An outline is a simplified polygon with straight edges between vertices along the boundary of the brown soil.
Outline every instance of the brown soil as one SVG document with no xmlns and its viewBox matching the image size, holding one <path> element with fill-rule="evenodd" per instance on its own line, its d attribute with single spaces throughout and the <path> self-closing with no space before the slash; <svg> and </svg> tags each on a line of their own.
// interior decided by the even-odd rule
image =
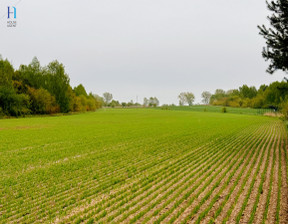
<svg viewBox="0 0 288 224">
<path fill-rule="evenodd" d="M 238 183 L 232 192 L 228 200 L 225 204 L 219 217 L 216 218 L 216 223 L 220 223 L 220 219 L 223 219 L 227 213 L 229 208 L 230 208 L 230 203 L 232 203 L 236 200 L 237 192 L 238 194 L 240 188 L 246 177 L 256 155 L 256 151 L 252 156 L 250 160 L 244 169 L 244 170 L 238 182 Z M 238 171 L 232 179 L 228 186 L 222 193 L 220 197 L 216 203 L 213 206 L 206 217 L 200 222 L 203 223 L 208 223 L 211 218 L 213 218 L 216 211 L 221 205 L 223 201 L 228 194 L 237 178 L 235 177 L 238 176 Z M 243 167 L 247 162 L 249 158 L 251 153 L 249 153 L 246 159 L 243 163 L 239 169 L 239 173 Z M 263 138 L 262 142 L 262 144 L 264 140 Z M 221 214 L 223 214 L 222 216 L 221 218 Z"/>
<path fill-rule="evenodd" d="M 85 210 L 93 207 L 97 204 L 103 199 L 101 198 L 108 198 L 109 195 L 114 194 L 115 194 L 121 190 L 125 189 L 129 190 L 129 187 L 133 185 L 134 183 L 138 183 L 139 181 L 137 177 L 137 179 L 130 181 L 132 182 L 123 186 L 122 186 L 116 190 L 111 190 L 108 194 L 102 195 L 104 196 L 99 198 L 101 199 L 94 198 L 96 199 L 92 199 L 91 203 L 88 203 L 84 205 L 78 207 L 72 210 L 67 216 L 60 219 L 58 218 L 55 222 L 55 223 L 59 223 L 61 221 L 66 220 L 73 216 L 74 215 L 79 214 L 79 218 L 80 216 L 80 214 Z M 129 201 L 129 204 L 136 200 L 136 201 L 143 196 L 143 195 L 148 192 L 143 192 L 131 201 Z M 118 211 L 113 211 L 108 209 L 107 211 L 109 216 L 114 214 L 114 213 Z M 166 180 L 162 180 L 162 181 L 153 186 L 153 188 L 155 188 L 160 184 Z M 163 167 L 165 165 L 160 165 L 162 166 L 158 167 L 159 169 Z M 199 150 L 203 147 L 198 147 L 200 148 L 195 149 L 195 150 Z M 175 158 L 175 161 L 178 161 L 179 159 L 180 158 Z M 127 204 L 123 205 L 126 206 Z M 106 218 L 105 216 L 104 220 Z"/>
<path fill-rule="evenodd" d="M 273 156 L 273 151 L 276 141 L 274 141 L 272 146 L 270 147 L 269 162 L 267 169 L 267 171 L 263 185 L 263 191 L 260 196 L 258 205 L 256 211 L 255 217 L 254 219 L 254 223 L 262 223 L 263 217 L 265 211 L 267 200 L 268 192 L 269 194 L 270 177 L 272 174 Z"/>
<path fill-rule="evenodd" d="M 276 153 L 276 159 L 274 169 L 274 174 L 273 178 L 271 195 L 270 202 L 268 210 L 268 218 L 267 223 L 275 223 L 276 219 L 277 202 L 278 198 L 278 181 L 279 181 L 278 177 L 278 173 L 279 169 L 278 170 L 279 164 L 279 140 L 277 146 L 275 153 Z"/>
<path fill-rule="evenodd" d="M 225 197 L 229 192 L 240 173 L 243 167 L 248 160 L 252 151 L 250 150 L 243 162 L 238 168 L 237 170 L 228 184 L 222 192 L 218 200 L 213 206 L 211 210 L 209 211 L 208 216 L 206 216 L 207 219 L 211 217 L 218 208 L 217 204 L 218 205 L 222 204 L 221 203 L 225 198 Z M 197 220 L 199 216 L 210 204 L 213 198 L 217 195 L 219 191 L 223 186 L 228 179 L 230 172 L 230 170 L 225 177 L 221 182 L 221 183 L 213 192 L 210 197 L 201 207 L 197 213 L 193 218 L 192 223 Z M 204 223 L 208 221 L 202 220 L 201 223 Z M 238 161 L 240 161 L 241 158 L 240 157 Z M 247 151 L 247 146 L 246 149 Z M 233 169 L 232 167 L 232 169 L 231 172 Z"/>
<path fill-rule="evenodd" d="M 287 164 L 285 158 L 285 151 L 284 153 L 285 149 L 287 154 L 287 150 L 288 149 L 284 148 L 284 141 L 288 141 L 286 135 L 284 140 L 282 140 L 281 147 L 281 160 L 282 166 L 281 164 L 282 171 L 282 187 L 281 192 L 280 211 L 280 215 L 279 213 L 280 219 L 280 223 L 283 224 L 287 224 L 288 220 L 288 193 L 287 174 Z"/>
<path fill-rule="evenodd" d="M 127 222 L 142 211 L 143 210 L 149 206 L 154 202 L 166 192 L 172 189 L 174 189 L 178 186 L 180 186 L 184 184 L 184 179 L 186 178 L 186 174 L 183 178 L 169 188 L 164 192 L 161 192 L 160 190 L 160 194 L 152 201 L 135 213 L 129 216 L 124 222 L 124 224 L 126 220 Z M 168 196 L 170 197 L 162 201 L 156 206 L 142 217 L 139 221 L 140 223 L 149 215 L 153 213 L 156 209 L 160 207 L 164 204 L 166 200 L 170 200 L 168 199 L 172 197 L 178 192 L 176 191 L 172 194 Z M 206 163 L 202 163 L 200 167 L 205 167 Z M 186 171 L 190 171 L 192 172 L 194 171 L 188 168 L 188 170 Z M 188 176 L 189 172 L 187 172 L 187 173 Z M 164 188 L 165 188 L 165 186 L 161 187 Z M 136 207 L 137 205 L 133 206 Z"/>
<path fill-rule="evenodd" d="M 176 221 L 177 222 L 182 222 L 191 212 L 199 203 L 212 188 L 214 184 L 218 181 L 221 174 L 225 172 L 228 167 L 225 167 L 218 176 L 218 177 L 213 180 L 209 185 L 189 207 L 187 208 L 186 209 Z M 212 194 L 212 197 L 218 192 L 229 176 L 229 175 L 237 165 L 240 160 L 244 154 L 242 150 L 243 150 L 243 147 L 240 151 L 239 149 L 239 153 L 243 153 L 240 156 L 240 158 L 236 158 L 236 156 L 234 156 L 235 161 L 230 161 L 234 163 L 233 167 L 228 172 L 223 179 L 217 188 L 214 189 L 214 194 Z M 197 220 L 198 215 L 201 214 L 198 212 L 202 210 L 199 210 L 192 218 L 192 222 Z M 206 204 L 201 206 L 203 210 L 206 208 Z M 211 199 L 211 197 L 210 195 L 208 202 L 209 203 Z"/>
<path fill-rule="evenodd" d="M 158 204 L 151 210 L 138 220 L 137 224 L 138 223 L 140 223 L 144 221 L 146 217 L 148 217 L 153 214 L 153 212 L 159 208 L 163 207 L 163 204 L 172 197 L 179 192 L 179 189 L 176 190 L 170 195 L 165 199 L 163 200 Z M 123 223 L 128 222 L 130 221 L 128 220 L 134 217 L 139 213 L 149 206 L 165 193 L 160 191 L 161 193 L 162 194 L 158 195 L 156 199 L 155 199 L 147 205 L 143 207 L 138 211 L 127 218 Z M 173 201 L 163 209 L 158 215 L 154 217 L 149 220 L 149 223 L 154 221 L 155 220 L 160 216 L 167 210 L 173 206 L 174 201 Z M 168 189 L 167 188 L 166 192 L 170 190 L 175 188 L 176 186 L 180 186 L 181 189 L 181 185 L 186 184 L 182 181 L 187 177 L 185 176 L 175 184 Z M 201 166 L 201 167 L 205 167 L 206 163 L 202 163 Z M 184 192 L 179 196 L 180 197 L 184 195 Z M 190 188 L 188 188 L 185 192 L 189 191 Z M 215 165 L 211 167 L 212 170 Z M 195 180 L 195 184 L 196 182 L 198 180 Z M 198 186 L 197 190 L 199 188 Z M 214 172 L 216 172 L 215 170 Z M 193 187 L 192 185 L 191 187 Z M 191 171 L 192 173 L 192 170 Z"/>
<path fill-rule="evenodd" d="M 261 167 L 258 174 L 250 196 L 246 208 L 243 213 L 241 218 L 240 223 L 245 223 L 249 221 L 252 210 L 256 201 L 256 198 L 259 192 L 259 188 L 261 180 L 262 173 L 264 173 L 265 165 L 268 158 L 269 160 L 267 170 L 270 165 L 272 168 L 273 158 L 273 148 L 276 143 L 278 135 L 271 137 L 271 141 L 266 149 L 267 153 L 268 153 L 270 147 L 270 154 L 266 156 L 262 162 Z M 261 217 L 261 214 L 263 214 L 265 210 L 265 201 L 267 197 L 262 197 L 262 198 L 260 196 L 260 199 L 258 203 L 258 207 L 256 209 L 256 213 L 260 222 L 262 221 L 263 217 Z M 263 188 L 263 193 L 265 190 L 266 195 L 268 193 L 269 185 L 269 176 L 267 176 L 267 172 L 265 177 L 266 179 L 268 184 L 267 188 Z M 270 144 L 273 142 L 271 142 L 274 138 L 273 144 Z M 257 211 L 258 209 L 258 213 L 257 215 Z M 264 195 L 263 194 L 262 192 L 262 196 Z"/>
<path fill-rule="evenodd" d="M 287 143 L 287 137 L 281 140 L 281 128 L 280 121 L 278 124 L 268 128 L 266 136 L 261 141 L 261 148 L 257 148 L 254 155 L 248 160 L 251 154 L 251 150 L 247 155 L 243 162 L 239 167 L 228 184 L 219 196 L 218 200 L 213 205 L 213 206 L 201 223 L 208 223 L 214 215 L 216 211 L 222 204 L 229 193 L 240 174 L 241 174 L 238 184 L 233 190 L 220 215 L 215 219 L 215 223 L 222 223 L 228 212 L 232 204 L 234 204 L 237 196 L 245 179 L 258 151 L 260 151 L 259 155 L 241 194 L 231 214 L 227 223 L 235 223 L 237 215 L 238 215 L 245 199 L 258 166 L 260 163 L 260 168 L 257 174 L 255 182 L 246 207 L 241 218 L 240 223 L 248 223 L 257 197 L 259 194 L 259 188 L 261 181 L 261 176 L 265 169 L 265 164 L 268 160 L 267 172 L 263 184 L 263 192 L 261 192 L 253 223 L 262 223 L 264 213 L 267 203 L 267 199 L 272 171 L 274 169 L 270 200 L 266 223 L 276 223 L 277 204 L 279 187 L 278 186 L 279 180 L 278 176 L 279 172 L 279 164 L 281 164 L 281 182 L 280 209 L 279 217 L 281 224 L 288 223 L 288 194 L 287 171 L 287 163 L 285 155 L 285 149 L 288 154 L 285 142 Z M 163 214 L 168 210 L 173 207 L 175 202 L 184 196 L 198 181 L 204 174 L 196 179 L 193 183 L 174 200 L 164 207 L 165 202 L 177 194 L 185 184 L 184 179 L 195 170 L 187 165 L 183 169 L 183 177 L 178 181 L 163 192 L 166 185 L 162 185 L 165 180 L 155 181 L 155 185 L 146 191 L 142 193 L 124 205 L 123 207 L 137 201 L 137 203 L 112 221 L 118 223 L 125 213 L 134 209 L 141 205 L 140 209 L 129 216 L 121 223 L 127 223 L 141 212 L 150 206 L 156 201 L 160 199 L 159 203 L 139 219 L 136 223 L 143 223 L 147 217 L 151 217 L 148 223 L 153 223 Z M 227 169 L 229 165 L 224 167 L 220 172 L 204 191 L 186 208 L 188 201 L 184 201 L 170 214 L 161 223 L 167 223 L 182 208 L 186 209 L 174 223 L 181 223 L 185 219 L 207 194 Z M 241 150 L 233 157 L 230 156 L 225 162 L 229 161 L 233 166 L 223 178 L 218 186 L 213 191 L 209 197 L 188 223 L 194 223 L 202 212 L 212 203 L 212 199 L 219 194 L 219 192 L 224 185 L 233 169 L 238 165 L 246 150 L 250 150 L 249 146 L 241 146 Z M 189 197 L 188 200 L 198 194 L 213 174 L 221 169 L 221 165 L 215 170 L 216 164 L 212 164 L 211 169 L 215 171 L 196 188 Z M 98 203 L 102 198 L 98 197 L 89 204 L 76 208 L 72 214 L 81 214 L 86 209 Z M 97 221 L 108 223 L 107 217 L 116 213 L 119 210 L 114 210 L 112 205 L 107 211 L 107 216 Z M 176 190 L 166 198 L 162 199 L 163 195 L 172 189 Z M 151 194 L 140 201 L 140 198 L 144 196 L 149 190 L 152 190 Z M 276 143 L 275 158 L 275 164 L 272 168 L 273 162 L 274 147 Z M 152 201 L 145 205 L 145 201 L 155 197 Z M 152 215 L 158 209 L 162 210 L 155 216 Z M 157 186 L 161 186 L 158 190 L 154 191 Z M 107 198 L 109 194 L 100 196 Z M 206 163 L 201 163 L 201 167 L 205 166 Z M 262 152 L 264 152 L 264 156 L 261 161 Z M 281 161 L 278 153 L 281 152 Z M 70 214 L 61 221 L 71 216 Z M 240 152 L 240 158 L 236 157 Z M 168 184 L 174 180 L 173 178 Z"/>
<path fill-rule="evenodd" d="M 258 164 L 263 162 L 264 161 L 260 161 L 261 156 L 261 152 L 259 156 L 257 159 L 256 163 L 253 168 L 249 178 L 248 179 L 240 196 L 228 220 L 228 223 L 234 223 L 236 220 L 236 218 L 241 208 L 245 198 L 248 192 L 250 185 L 252 181 L 252 178 L 256 172 Z M 224 210 L 217 220 L 222 221 L 225 217 L 227 215 L 222 215 L 225 214 L 225 210 Z M 229 206 L 232 202 L 232 204 L 236 201 L 233 201 L 229 200 L 227 204 Z M 263 146 L 260 150 L 262 153 L 265 148 L 265 146 Z M 266 150 L 266 158 L 267 156 L 268 152 Z M 272 139 L 273 138 L 270 138 L 270 143 Z M 266 139 L 266 141 L 269 141 L 269 139 Z M 237 185 L 239 186 L 239 190 L 241 185 Z M 237 188 L 237 194 L 239 192 Z M 229 209 L 228 207 L 227 209 Z M 265 159 L 265 156 L 264 157 Z"/>
<path fill-rule="evenodd" d="M 280 117 L 284 116 L 280 113 L 276 113 L 268 112 L 270 113 L 265 113 L 264 116 L 273 117 Z"/>
</svg>

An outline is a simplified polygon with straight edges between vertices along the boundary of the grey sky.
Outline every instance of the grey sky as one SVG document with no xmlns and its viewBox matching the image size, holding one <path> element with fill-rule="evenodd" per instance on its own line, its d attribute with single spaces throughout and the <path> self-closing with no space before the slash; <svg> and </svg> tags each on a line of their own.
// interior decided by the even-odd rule
<svg viewBox="0 0 288 224">
<path fill-rule="evenodd" d="M 62 0 L 22 0 L 17 6 L 17 16 L 18 28 L 6 28 L 6 14 L 7 6 L 19 1 L 13 0 L 0 0 L 0 10 L 2 19 L 0 21 L 0 54 L 11 61 L 16 69 L 22 63 L 26 64 L 30 63 L 33 57 L 37 56 L 43 66 L 55 59 L 63 63 L 70 77 L 72 87 L 81 83 L 89 90 L 100 95 L 106 91 L 111 92 L 115 99 L 122 101 L 135 100 L 138 95 L 138 101 L 142 103 L 144 97 L 157 96 L 161 103 L 178 103 L 177 96 L 182 91 L 192 91 L 196 96 L 196 101 L 200 103 L 202 91 L 207 90 L 213 93 L 216 88 L 222 88 L 226 90 L 238 87 L 243 84 L 253 85 L 268 84 L 273 81 L 282 80 L 284 74 L 279 72 L 272 76 L 264 72 L 269 64 L 262 59 L 261 51 L 265 41 L 258 34 L 257 24 L 267 23 L 266 18 L 269 12 L 266 8 L 265 1 L 237 0 L 84 0 L 80 1 Z"/>
</svg>

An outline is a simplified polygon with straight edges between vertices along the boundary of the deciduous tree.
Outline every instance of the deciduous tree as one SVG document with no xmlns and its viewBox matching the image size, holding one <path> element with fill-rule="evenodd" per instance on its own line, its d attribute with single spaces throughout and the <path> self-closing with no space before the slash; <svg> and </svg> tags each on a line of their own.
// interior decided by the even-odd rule
<svg viewBox="0 0 288 224">
<path fill-rule="evenodd" d="M 210 92 L 206 91 L 205 90 L 202 94 L 202 102 L 205 104 L 209 104 L 210 100 L 210 99 L 212 95 Z"/>
<path fill-rule="evenodd" d="M 103 93 L 103 98 L 105 106 L 108 106 L 111 101 L 112 101 L 113 97 L 114 96 L 110 93 L 108 92 L 104 92 L 106 93 Z"/>
</svg>

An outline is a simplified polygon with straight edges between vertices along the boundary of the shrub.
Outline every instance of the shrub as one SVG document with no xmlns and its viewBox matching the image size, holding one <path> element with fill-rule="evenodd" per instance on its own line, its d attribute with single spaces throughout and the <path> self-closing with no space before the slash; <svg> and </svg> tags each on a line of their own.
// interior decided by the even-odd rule
<svg viewBox="0 0 288 224">
<path fill-rule="evenodd" d="M 28 91 L 31 101 L 31 103 L 30 107 L 33 112 L 38 114 L 42 114 L 59 112 L 60 110 L 59 105 L 57 105 L 56 101 L 54 96 L 53 96 L 46 90 L 42 88 L 38 89 L 35 89 L 31 87 L 28 87 Z"/>
<path fill-rule="evenodd" d="M 4 86 L 0 86 L 0 106 L 2 109 L 2 113 L 7 114 L 5 115 L 19 116 L 27 114 L 30 112 L 28 108 L 29 108 L 29 96 L 25 94 L 16 94 L 16 93 L 13 88 Z"/>
<path fill-rule="evenodd" d="M 281 104 L 281 111 L 284 117 L 284 119 L 288 120 L 288 101 Z"/>
<path fill-rule="evenodd" d="M 165 104 L 161 106 L 161 109 L 164 110 L 170 110 L 170 109 L 169 105 Z"/>
</svg>

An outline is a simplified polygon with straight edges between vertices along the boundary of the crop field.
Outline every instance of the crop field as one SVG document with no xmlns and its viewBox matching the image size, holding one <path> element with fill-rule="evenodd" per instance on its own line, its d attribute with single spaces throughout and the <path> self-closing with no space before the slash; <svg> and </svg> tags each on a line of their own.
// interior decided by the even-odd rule
<svg viewBox="0 0 288 224">
<path fill-rule="evenodd" d="M 216 113 L 188 111 L 141 109 L 113 109 L 69 116 L 24 118 L 0 120 L 0 223 L 217 223 L 288 223 L 288 184 L 287 132 L 283 122 L 279 119 L 261 116 L 226 113 Z"/>
<path fill-rule="evenodd" d="M 188 111 L 207 112 L 213 112 L 222 113 L 223 106 L 219 106 L 203 105 L 194 105 L 192 106 L 172 106 L 160 107 L 159 109 L 175 110 L 182 111 Z M 259 109 L 251 108 L 229 107 L 225 107 L 227 113 L 239 114 L 252 115 L 262 115 L 266 113 L 274 113 L 274 110 L 272 109 Z"/>
</svg>

